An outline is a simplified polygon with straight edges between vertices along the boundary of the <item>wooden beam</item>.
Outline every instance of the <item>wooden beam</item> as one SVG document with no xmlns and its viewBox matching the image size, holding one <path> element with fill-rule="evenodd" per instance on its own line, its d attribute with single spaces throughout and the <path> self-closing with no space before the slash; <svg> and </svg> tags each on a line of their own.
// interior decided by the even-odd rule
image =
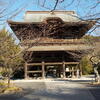
<svg viewBox="0 0 100 100">
<path fill-rule="evenodd" d="M 49 63 L 45 63 L 45 65 L 61 65 L 63 63 L 61 62 L 53 62 Z"/>
<path fill-rule="evenodd" d="M 45 63 L 45 65 L 62 65 L 62 62 L 51 62 L 49 63 Z M 42 63 L 28 63 L 27 66 L 34 65 L 32 66 L 38 65 L 42 65 Z M 79 64 L 79 62 L 65 62 L 65 66 L 67 64 Z"/>
<path fill-rule="evenodd" d="M 42 73 L 42 71 L 40 70 L 38 71 L 27 71 L 27 73 Z"/>
<path fill-rule="evenodd" d="M 79 64 L 79 62 L 65 62 L 65 64 Z"/>
<path fill-rule="evenodd" d="M 32 66 L 40 65 L 41 66 L 43 64 L 39 63 L 28 63 L 27 66 L 29 66 L 34 65 Z"/>
</svg>

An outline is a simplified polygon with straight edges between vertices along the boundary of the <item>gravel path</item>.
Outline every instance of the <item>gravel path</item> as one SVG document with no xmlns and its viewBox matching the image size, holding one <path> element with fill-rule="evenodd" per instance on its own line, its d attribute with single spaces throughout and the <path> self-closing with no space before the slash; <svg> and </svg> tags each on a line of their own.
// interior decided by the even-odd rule
<svg viewBox="0 0 100 100">
<path fill-rule="evenodd" d="M 22 93 L 6 95 L 2 95 L 0 96 L 0 100 L 99 100 L 99 98 L 98 98 L 94 95 L 96 93 L 97 94 L 99 92 L 100 94 L 100 89 L 99 89 L 97 93 L 95 92 L 90 88 L 87 88 L 86 85 L 78 82 L 64 81 L 52 81 L 48 82 L 47 81 L 43 82 L 22 82 L 20 83 L 18 82 L 15 84 L 23 88 L 25 90 Z M 98 95 L 100 95 L 99 93 Z"/>
</svg>

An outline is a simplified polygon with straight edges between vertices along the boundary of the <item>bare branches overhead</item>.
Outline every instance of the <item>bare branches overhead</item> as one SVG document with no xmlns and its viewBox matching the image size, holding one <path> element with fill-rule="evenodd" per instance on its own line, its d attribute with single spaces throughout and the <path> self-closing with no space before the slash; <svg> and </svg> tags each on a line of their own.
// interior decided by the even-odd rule
<svg viewBox="0 0 100 100">
<path fill-rule="evenodd" d="M 59 1 L 60 0 L 56 0 L 53 10 L 50 11 L 54 11 L 56 8 Z"/>
</svg>

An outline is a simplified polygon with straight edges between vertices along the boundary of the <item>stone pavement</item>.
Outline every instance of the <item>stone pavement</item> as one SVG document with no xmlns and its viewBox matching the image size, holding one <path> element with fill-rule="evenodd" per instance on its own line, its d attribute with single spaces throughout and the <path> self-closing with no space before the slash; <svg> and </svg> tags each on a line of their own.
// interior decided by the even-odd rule
<svg viewBox="0 0 100 100">
<path fill-rule="evenodd" d="M 36 82 L 16 82 L 16 86 L 17 85 L 23 88 L 24 89 L 23 93 L 6 95 L 2 95 L 0 96 L 0 100 L 100 100 L 98 99 L 100 98 L 96 99 L 96 98 L 91 91 L 91 88 L 87 88 L 86 84 L 78 82 L 68 81 L 50 81 L 38 82 L 34 81 Z M 100 88 L 99 89 L 100 91 Z"/>
</svg>

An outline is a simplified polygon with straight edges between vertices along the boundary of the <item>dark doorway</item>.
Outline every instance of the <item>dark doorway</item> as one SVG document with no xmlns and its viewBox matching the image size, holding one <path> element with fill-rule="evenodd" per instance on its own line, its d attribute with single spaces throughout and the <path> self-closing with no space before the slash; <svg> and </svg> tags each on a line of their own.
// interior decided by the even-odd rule
<svg viewBox="0 0 100 100">
<path fill-rule="evenodd" d="M 61 66 L 57 66 L 56 64 L 56 66 L 52 65 L 50 66 L 46 66 L 45 69 L 46 78 L 60 78 L 61 76 Z"/>
</svg>

